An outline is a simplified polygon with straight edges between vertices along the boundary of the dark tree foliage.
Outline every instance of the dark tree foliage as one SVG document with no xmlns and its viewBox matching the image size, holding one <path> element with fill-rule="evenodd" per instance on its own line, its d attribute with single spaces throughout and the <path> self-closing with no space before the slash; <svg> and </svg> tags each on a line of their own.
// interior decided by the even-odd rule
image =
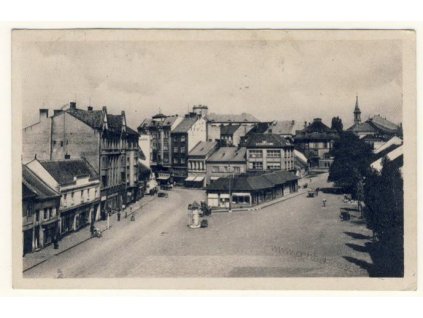
<svg viewBox="0 0 423 318">
<path fill-rule="evenodd" d="M 340 133 L 343 131 L 343 125 L 342 120 L 341 118 L 337 116 L 338 117 L 333 117 L 332 120 L 331 125 L 331 129 L 333 129 Z"/>
<path fill-rule="evenodd" d="M 373 232 L 380 244 L 384 258 L 385 267 L 387 267 L 389 272 L 395 276 L 399 276 L 403 275 L 403 246 L 404 224 L 404 203 L 403 180 L 398 166 L 399 165 L 384 158 L 382 170 L 380 174 L 374 171 L 367 177 L 364 188 L 365 218 L 368 226 Z"/>
<path fill-rule="evenodd" d="M 370 170 L 369 168 L 372 158 L 372 154 L 371 147 L 351 132 L 344 132 L 340 134 L 340 139 L 335 143 L 331 153 L 334 157 L 334 161 L 330 168 L 328 180 L 334 182 L 336 186 L 343 187 L 345 192 L 350 193 L 355 199 L 357 190 L 357 183 L 369 174 Z"/>
</svg>

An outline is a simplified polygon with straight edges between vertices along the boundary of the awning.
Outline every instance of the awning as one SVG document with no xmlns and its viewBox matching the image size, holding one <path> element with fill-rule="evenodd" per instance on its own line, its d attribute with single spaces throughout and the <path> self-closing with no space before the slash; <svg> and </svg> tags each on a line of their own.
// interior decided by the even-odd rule
<svg viewBox="0 0 423 318">
<path fill-rule="evenodd" d="M 210 179 L 213 181 L 217 180 L 221 177 L 211 177 Z"/>
<path fill-rule="evenodd" d="M 217 199 L 218 198 L 218 194 L 216 193 L 209 193 L 208 196 L 209 199 L 216 198 Z"/>
<path fill-rule="evenodd" d="M 229 194 L 223 193 L 221 193 L 220 196 L 220 198 L 229 198 L 230 197 Z"/>
<path fill-rule="evenodd" d="M 192 181 L 198 182 L 202 182 L 204 180 L 204 176 L 198 176 L 194 178 L 196 179 Z"/>
<path fill-rule="evenodd" d="M 197 178 L 194 176 L 189 176 L 189 177 L 184 180 L 186 181 L 193 181 Z"/>
<path fill-rule="evenodd" d="M 232 193 L 233 196 L 250 196 L 250 193 L 234 193 L 236 192 Z"/>
<path fill-rule="evenodd" d="M 168 180 L 170 177 L 171 176 L 158 176 L 157 180 Z"/>
</svg>

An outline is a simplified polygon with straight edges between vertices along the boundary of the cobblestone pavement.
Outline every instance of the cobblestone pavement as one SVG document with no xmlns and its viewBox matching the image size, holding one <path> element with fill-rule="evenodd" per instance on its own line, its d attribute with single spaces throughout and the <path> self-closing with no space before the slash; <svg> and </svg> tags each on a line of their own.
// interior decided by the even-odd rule
<svg viewBox="0 0 423 318">
<path fill-rule="evenodd" d="M 136 220 L 132 222 L 128 219 L 114 223 L 112 228 L 104 233 L 102 239 L 92 239 L 52 258 L 24 273 L 24 277 L 79 277 L 200 277 L 294 277 L 369 276 L 364 265 L 372 263 L 364 245 L 369 241 L 371 233 L 365 226 L 357 213 L 353 212 L 351 221 L 340 221 L 339 216 L 339 208 L 347 206 L 354 210 L 355 206 L 344 203 L 341 195 L 319 193 L 317 197 L 311 198 L 301 195 L 265 208 L 261 210 L 230 213 L 216 213 L 208 217 L 209 227 L 201 229 L 191 229 L 187 227 L 187 214 L 186 208 L 189 202 L 204 200 L 204 191 L 175 188 L 169 192 L 169 198 L 158 198 L 148 203 L 136 213 Z M 308 180 L 309 186 L 322 188 L 327 185 L 327 173 Z M 322 199 L 326 199 L 326 207 L 322 206 Z"/>
</svg>

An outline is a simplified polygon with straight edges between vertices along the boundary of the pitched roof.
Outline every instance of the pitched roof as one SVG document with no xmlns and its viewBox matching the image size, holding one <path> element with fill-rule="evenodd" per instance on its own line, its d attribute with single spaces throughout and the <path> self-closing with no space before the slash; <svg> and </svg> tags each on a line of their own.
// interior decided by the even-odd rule
<svg viewBox="0 0 423 318">
<path fill-rule="evenodd" d="M 64 185 L 73 183 L 75 177 L 82 177 L 87 176 L 91 179 L 98 179 L 99 177 L 97 173 L 91 165 L 86 161 L 82 159 L 66 159 L 62 160 L 40 160 L 39 162 L 60 185 Z"/>
<path fill-rule="evenodd" d="M 198 119 L 198 118 L 189 117 L 185 117 L 172 131 L 172 133 L 183 133 L 188 132 L 191 127 L 195 124 Z"/>
<path fill-rule="evenodd" d="M 396 132 L 399 128 L 400 127 L 391 122 L 385 118 L 381 117 L 380 115 L 376 115 L 370 119 L 371 123 L 375 125 L 378 128 L 384 131 L 391 132 Z"/>
<path fill-rule="evenodd" d="M 377 154 L 382 151 L 383 151 L 392 145 L 400 145 L 403 143 L 402 139 L 396 136 L 394 136 L 385 143 L 376 149 L 374 151 L 375 154 Z"/>
<path fill-rule="evenodd" d="M 299 179 L 293 173 L 286 171 L 280 170 L 277 171 L 255 175 L 244 174 L 232 177 L 226 177 L 220 178 L 207 186 L 207 190 L 222 191 L 229 191 L 229 183 L 232 191 L 255 191 L 259 190 L 272 188 L 276 185 L 281 185 L 287 182 Z"/>
<path fill-rule="evenodd" d="M 283 135 L 294 135 L 295 133 L 294 126 L 295 128 L 295 121 L 291 120 L 292 121 L 275 121 L 271 123 L 265 133 L 269 133 Z"/>
<path fill-rule="evenodd" d="M 382 170 L 382 164 L 383 158 L 385 157 L 389 159 L 390 161 L 394 161 L 398 159 L 403 156 L 403 146 L 401 145 L 387 154 L 386 153 L 386 156 L 380 158 L 372 163 L 371 166 L 373 168 L 379 172 Z"/>
<path fill-rule="evenodd" d="M 248 138 L 246 142 L 246 147 L 249 148 L 280 148 L 288 146 L 291 146 L 291 143 L 284 138 L 279 135 L 273 134 L 251 134 Z"/>
<path fill-rule="evenodd" d="M 233 125 L 231 124 L 229 125 L 222 125 L 220 128 L 220 134 L 223 135 L 232 135 L 238 130 L 241 125 L 236 125 L 238 124 Z"/>
<path fill-rule="evenodd" d="M 349 131 L 350 131 L 358 133 L 374 133 L 376 130 L 370 123 L 366 121 L 366 122 L 355 124 L 346 130 Z"/>
<path fill-rule="evenodd" d="M 218 143 L 214 141 L 201 141 L 189 152 L 189 156 L 205 156 L 215 149 Z"/>
<path fill-rule="evenodd" d="M 22 167 L 22 182 L 23 190 L 22 195 L 23 199 L 35 196 L 39 199 L 43 199 L 59 197 L 60 195 L 59 193 L 50 187 L 43 181 L 24 164 Z"/>
<path fill-rule="evenodd" d="M 315 118 L 308 126 L 301 130 L 297 130 L 295 135 L 294 140 L 298 141 L 307 140 L 334 140 L 339 138 L 339 135 L 336 130 L 330 128 L 323 123 L 320 118 Z"/>
<path fill-rule="evenodd" d="M 102 128 L 103 120 L 103 111 L 101 110 L 93 110 L 91 111 L 74 108 L 70 108 L 65 111 L 80 120 L 89 126 L 95 129 L 100 129 Z"/>
<path fill-rule="evenodd" d="M 246 148 L 244 147 L 221 147 L 208 158 L 207 162 L 245 162 Z"/>
<path fill-rule="evenodd" d="M 244 122 L 261 122 L 257 118 L 250 114 L 243 112 L 245 113 L 237 114 L 221 114 L 211 113 L 207 115 L 207 120 L 211 122 L 222 122 L 226 123 L 231 122 L 239 123 Z"/>
</svg>

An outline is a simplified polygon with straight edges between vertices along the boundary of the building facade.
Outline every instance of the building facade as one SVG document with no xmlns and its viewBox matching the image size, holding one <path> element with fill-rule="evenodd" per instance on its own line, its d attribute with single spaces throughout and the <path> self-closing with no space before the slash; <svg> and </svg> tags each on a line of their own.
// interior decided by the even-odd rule
<svg viewBox="0 0 423 318">
<path fill-rule="evenodd" d="M 246 155 L 247 163 L 247 171 L 271 171 L 275 170 L 294 171 L 295 169 L 294 162 L 295 158 L 294 153 L 294 145 L 288 140 L 278 135 L 272 134 L 251 134 L 246 141 L 246 147 L 247 151 Z"/>
<path fill-rule="evenodd" d="M 246 172 L 246 147 L 219 147 L 206 161 L 206 185 L 219 179 L 220 178 L 229 176 L 238 175 Z"/>
<path fill-rule="evenodd" d="M 382 145 L 390 139 L 395 136 L 402 137 L 402 127 L 391 122 L 385 118 L 379 115 L 374 116 L 363 122 L 362 123 L 361 116 L 361 111 L 359 105 L 358 96 L 357 96 L 353 114 L 354 116 L 354 124 L 346 130 L 352 132 L 365 142 L 370 145 L 371 145 L 373 149 L 376 149 Z"/>
<path fill-rule="evenodd" d="M 201 141 L 189 152 L 188 157 L 188 176 L 185 180 L 185 186 L 192 187 L 206 187 L 207 165 L 207 160 L 216 150 L 218 146 L 218 142 L 205 141 Z"/>
<path fill-rule="evenodd" d="M 99 110 L 95 110 L 90 106 L 85 109 L 76 108 L 76 103 L 71 102 L 67 108 L 55 110 L 52 116 L 48 118 L 48 110 L 40 109 L 40 122 L 23 129 L 23 163 L 27 162 L 35 158 L 45 160 L 59 160 L 67 158 L 85 158 L 100 176 L 101 188 L 101 208 L 104 216 L 107 209 L 121 209 L 124 205 L 136 200 L 140 192 L 138 182 L 137 172 L 138 158 L 143 156 L 142 152 L 138 145 L 139 134 L 127 126 L 125 113 L 123 112 L 119 115 L 108 114 L 106 106 Z"/>
<path fill-rule="evenodd" d="M 254 175 L 248 174 L 244 174 L 236 176 L 230 176 L 219 179 L 207 186 L 207 203 L 209 207 L 216 209 L 227 209 L 251 207 L 265 202 L 273 200 L 298 191 L 298 177 L 291 172 L 279 170 L 280 171 L 268 172 Z"/>
<path fill-rule="evenodd" d="M 160 182 L 165 183 L 173 182 L 172 171 L 172 153 L 171 132 L 184 118 L 177 115 L 167 116 L 160 113 L 153 116 L 152 119 L 145 119 L 138 128 L 138 131 L 140 135 L 140 143 L 143 150 L 146 149 L 146 163 L 147 167 L 151 168 L 156 177 Z"/>
<path fill-rule="evenodd" d="M 188 176 L 188 154 L 199 142 L 206 141 L 207 133 L 207 125 L 205 119 L 195 113 L 190 113 L 184 117 L 177 127 L 171 132 L 172 158 L 172 174 L 175 183 L 184 184 L 185 180 Z"/>
<path fill-rule="evenodd" d="M 59 213 L 61 194 L 48 185 L 27 167 L 23 165 L 22 168 L 22 224 L 23 246 L 23 255 L 36 251 L 58 240 L 60 219 L 59 218 Z"/>
<path fill-rule="evenodd" d="M 333 161 L 333 159 L 330 154 L 334 144 L 339 138 L 339 133 L 335 130 L 331 129 L 322 122 L 321 118 L 315 118 L 312 123 L 305 125 L 305 128 L 301 130 L 297 130 L 294 139 L 295 147 L 307 157 L 309 162 L 310 168 L 328 169 Z"/>
<path fill-rule="evenodd" d="M 232 144 L 238 147 L 239 143 L 238 138 L 240 139 L 244 136 L 260 122 L 257 118 L 252 115 L 247 113 L 238 114 L 219 114 L 211 113 L 207 115 L 207 141 L 219 141 L 222 137 L 221 132 L 225 133 L 227 130 L 223 127 L 233 125 L 234 127 L 239 126 L 236 136 L 232 136 L 233 140 Z M 227 136 L 223 138 L 227 138 Z M 228 129 L 231 130 L 232 128 Z"/>
<path fill-rule="evenodd" d="M 78 230 L 90 224 L 94 224 L 100 217 L 100 182 L 99 177 L 94 168 L 90 166 L 86 160 L 80 159 L 46 160 L 39 160 L 35 159 L 26 165 L 28 169 L 49 186 L 61 195 L 58 217 L 59 221 L 58 226 L 58 232 L 62 236 Z"/>
</svg>

